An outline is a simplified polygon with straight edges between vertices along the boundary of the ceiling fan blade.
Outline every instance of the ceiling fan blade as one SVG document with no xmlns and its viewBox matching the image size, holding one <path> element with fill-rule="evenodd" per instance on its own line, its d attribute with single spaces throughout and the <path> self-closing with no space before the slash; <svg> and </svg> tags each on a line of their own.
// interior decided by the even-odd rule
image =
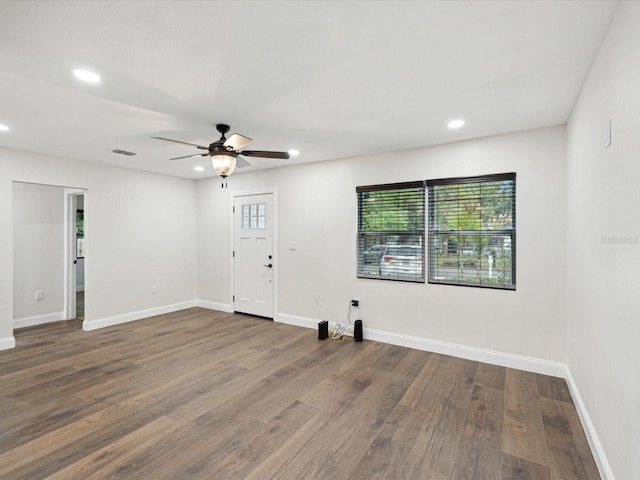
<svg viewBox="0 0 640 480">
<path fill-rule="evenodd" d="M 196 154 L 178 157 L 172 158 L 169 160 L 177 160 L 189 158 L 204 156 L 208 156 L 210 154 L 206 153 L 201 153 L 203 154 Z"/>
<path fill-rule="evenodd" d="M 249 144 L 252 140 L 252 139 L 236 133 L 234 133 L 223 143 L 224 147 L 230 148 L 235 151 L 239 150 Z"/>
<path fill-rule="evenodd" d="M 247 160 L 239 156 L 236 159 L 236 168 L 243 168 L 251 165 Z"/>
<path fill-rule="evenodd" d="M 247 151 L 238 152 L 242 155 L 252 157 L 258 157 L 280 159 L 289 159 L 290 157 L 289 153 L 285 152 L 264 151 L 252 150 L 245 150 Z"/>
<path fill-rule="evenodd" d="M 187 142 L 180 141 L 166 138 L 162 137 L 152 137 L 150 138 L 166 141 L 193 146 L 194 146 L 200 149 L 208 150 L 208 147 L 203 146 Z"/>
</svg>

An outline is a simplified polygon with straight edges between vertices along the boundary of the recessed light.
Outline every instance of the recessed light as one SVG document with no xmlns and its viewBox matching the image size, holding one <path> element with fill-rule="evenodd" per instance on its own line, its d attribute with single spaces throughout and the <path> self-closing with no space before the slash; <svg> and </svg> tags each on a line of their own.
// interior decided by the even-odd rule
<svg viewBox="0 0 640 480">
<path fill-rule="evenodd" d="M 0 124 L 0 131 L 7 132 L 5 131 L 10 131 L 10 127 L 9 127 L 6 125 Z"/>
<path fill-rule="evenodd" d="M 93 72 L 86 70 L 81 69 L 72 70 L 75 77 L 83 81 L 90 83 L 97 83 L 101 82 L 101 77 L 97 74 Z"/>
<path fill-rule="evenodd" d="M 449 122 L 448 121 L 447 127 L 450 129 L 456 129 L 460 128 L 465 125 L 465 121 L 460 119 L 456 119 L 458 120 L 453 120 Z"/>
<path fill-rule="evenodd" d="M 294 156 L 300 155 L 298 154 L 300 153 L 299 151 L 294 149 L 291 149 L 288 151 L 289 155 Z"/>
<path fill-rule="evenodd" d="M 194 169 L 196 171 L 201 172 L 205 170 L 205 168 L 201 166 L 195 166 Z"/>
</svg>

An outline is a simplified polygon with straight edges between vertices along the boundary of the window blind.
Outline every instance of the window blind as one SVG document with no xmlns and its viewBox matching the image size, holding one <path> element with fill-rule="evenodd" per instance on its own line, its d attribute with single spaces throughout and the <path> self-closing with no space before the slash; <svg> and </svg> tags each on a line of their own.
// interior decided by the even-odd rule
<svg viewBox="0 0 640 480">
<path fill-rule="evenodd" d="M 486 176 L 428 180 L 429 215 L 428 238 L 429 259 L 428 282 L 435 283 L 509 289 L 516 289 L 516 173 L 506 173 Z"/>
<path fill-rule="evenodd" d="M 357 277 L 419 282 L 425 282 L 424 254 L 425 236 L 425 192 L 424 181 L 357 187 L 358 214 L 357 237 Z"/>
</svg>

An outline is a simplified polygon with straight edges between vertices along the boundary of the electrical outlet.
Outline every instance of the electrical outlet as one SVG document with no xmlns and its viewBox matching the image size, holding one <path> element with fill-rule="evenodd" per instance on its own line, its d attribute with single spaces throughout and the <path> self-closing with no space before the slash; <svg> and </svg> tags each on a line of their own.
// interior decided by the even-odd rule
<svg viewBox="0 0 640 480">
<path fill-rule="evenodd" d="M 151 289 L 151 293 L 153 294 L 157 294 L 157 288 L 156 286 L 152 286 Z"/>
<path fill-rule="evenodd" d="M 359 307 L 359 299 L 352 299 L 351 302 L 351 306 L 355 307 Z"/>
<path fill-rule="evenodd" d="M 319 301 L 320 299 L 320 294 L 319 292 L 315 292 L 314 295 L 314 299 L 315 301 Z"/>
<path fill-rule="evenodd" d="M 35 292 L 35 299 L 39 301 L 44 299 L 44 292 L 41 290 Z"/>
</svg>

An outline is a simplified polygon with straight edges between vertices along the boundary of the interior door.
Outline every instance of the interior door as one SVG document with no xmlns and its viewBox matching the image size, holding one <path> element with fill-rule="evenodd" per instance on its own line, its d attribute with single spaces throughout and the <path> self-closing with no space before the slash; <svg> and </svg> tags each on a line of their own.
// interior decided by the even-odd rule
<svg viewBox="0 0 640 480">
<path fill-rule="evenodd" d="M 234 273 L 234 311 L 271 318 L 274 318 L 274 257 L 273 234 L 274 225 L 273 216 L 273 194 L 260 194 L 234 197 L 234 251 L 233 255 Z"/>
</svg>

